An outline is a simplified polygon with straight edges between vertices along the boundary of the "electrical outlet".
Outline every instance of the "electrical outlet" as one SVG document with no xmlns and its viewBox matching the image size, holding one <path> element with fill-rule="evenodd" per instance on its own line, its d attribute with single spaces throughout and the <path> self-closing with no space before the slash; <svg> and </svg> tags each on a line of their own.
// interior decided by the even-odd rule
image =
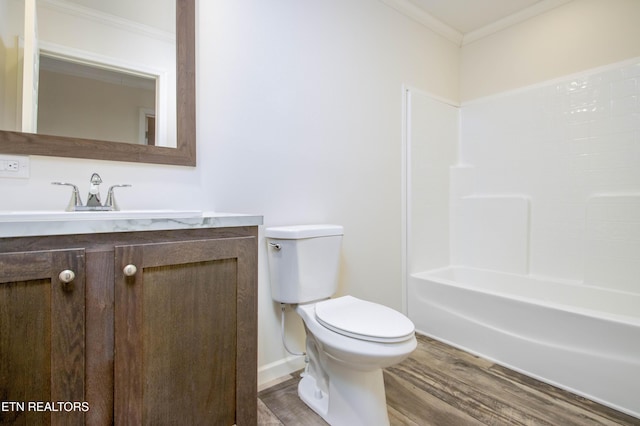
<svg viewBox="0 0 640 426">
<path fill-rule="evenodd" d="M 29 178 L 30 165 L 29 164 L 29 157 L 27 156 L 8 155 L 0 154 L 0 178 Z"/>
</svg>

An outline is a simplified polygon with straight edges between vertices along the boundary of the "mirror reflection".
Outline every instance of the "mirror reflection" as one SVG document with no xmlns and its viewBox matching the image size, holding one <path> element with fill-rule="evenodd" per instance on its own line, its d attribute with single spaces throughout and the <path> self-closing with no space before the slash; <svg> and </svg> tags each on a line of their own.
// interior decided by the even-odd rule
<svg viewBox="0 0 640 426">
<path fill-rule="evenodd" d="M 0 129 L 79 138 L 171 147 L 176 147 L 176 113 L 175 0 L 35 0 L 0 0 L 0 29 L 4 49 L 0 49 L 0 63 L 5 63 L 4 72 L 0 71 L 0 89 L 4 92 L 1 98 Z"/>
<path fill-rule="evenodd" d="M 152 76 L 130 74 L 125 71 L 113 70 L 51 57 L 40 55 L 36 132 L 43 134 L 151 145 L 155 145 L 156 89 L 156 79 Z"/>
</svg>

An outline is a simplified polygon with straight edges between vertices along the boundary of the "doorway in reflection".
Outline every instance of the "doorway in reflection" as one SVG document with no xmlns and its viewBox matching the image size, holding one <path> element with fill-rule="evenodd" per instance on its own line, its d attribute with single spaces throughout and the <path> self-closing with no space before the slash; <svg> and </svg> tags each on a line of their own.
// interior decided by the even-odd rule
<svg viewBox="0 0 640 426">
<path fill-rule="evenodd" d="M 37 132 L 41 134 L 113 141 L 148 145 L 149 135 L 155 135 L 156 81 L 154 77 L 130 73 L 112 68 L 100 67 L 61 58 L 52 57 L 41 54 L 38 91 Z"/>
</svg>

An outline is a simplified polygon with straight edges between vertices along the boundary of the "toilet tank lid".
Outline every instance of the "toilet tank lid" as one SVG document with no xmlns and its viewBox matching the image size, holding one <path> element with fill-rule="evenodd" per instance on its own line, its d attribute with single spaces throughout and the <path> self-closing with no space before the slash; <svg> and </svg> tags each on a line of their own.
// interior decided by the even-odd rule
<svg viewBox="0 0 640 426">
<path fill-rule="evenodd" d="M 339 225 L 323 224 L 317 224 L 315 225 L 303 225 L 285 226 L 269 227 L 265 229 L 265 237 L 269 238 L 286 239 L 297 239 L 343 235 L 343 227 Z"/>
</svg>

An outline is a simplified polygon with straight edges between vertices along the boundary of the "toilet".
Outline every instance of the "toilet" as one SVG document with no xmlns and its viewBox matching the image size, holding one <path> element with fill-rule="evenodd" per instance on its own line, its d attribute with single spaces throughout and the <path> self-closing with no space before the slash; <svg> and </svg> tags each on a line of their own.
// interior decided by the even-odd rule
<svg viewBox="0 0 640 426">
<path fill-rule="evenodd" d="M 413 323 L 406 316 L 388 307 L 349 296 L 331 298 L 336 291 L 340 252 L 343 228 L 337 225 L 297 225 L 265 228 L 267 244 L 272 300 L 284 304 L 292 304 L 304 323 L 306 334 L 306 352 L 308 363 L 298 387 L 298 396 L 329 424 L 334 426 L 347 425 L 389 425 L 382 369 L 404 361 L 417 346 Z"/>
</svg>

